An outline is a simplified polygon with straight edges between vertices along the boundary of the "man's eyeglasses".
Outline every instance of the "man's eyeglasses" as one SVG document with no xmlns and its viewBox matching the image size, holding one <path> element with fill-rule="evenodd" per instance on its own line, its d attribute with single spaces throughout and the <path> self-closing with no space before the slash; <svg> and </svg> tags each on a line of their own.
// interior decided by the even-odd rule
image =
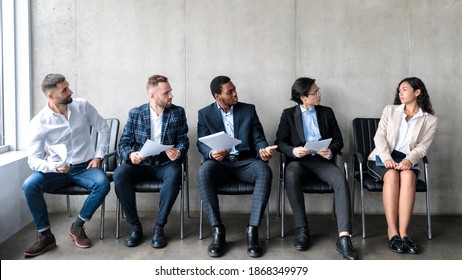
<svg viewBox="0 0 462 280">
<path fill-rule="evenodd" d="M 318 89 L 313 92 L 309 93 L 308 94 L 308 95 L 317 96 L 319 96 L 321 94 L 320 89 L 322 88 L 316 88 Z"/>
</svg>

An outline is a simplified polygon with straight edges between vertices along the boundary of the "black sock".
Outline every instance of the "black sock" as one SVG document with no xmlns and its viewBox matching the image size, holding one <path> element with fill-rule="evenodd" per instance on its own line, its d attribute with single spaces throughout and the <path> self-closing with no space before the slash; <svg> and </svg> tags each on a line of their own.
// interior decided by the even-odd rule
<svg viewBox="0 0 462 280">
<path fill-rule="evenodd" d="M 50 228 L 49 228 L 46 230 L 39 233 L 42 235 L 51 235 L 52 233 Z"/>
<path fill-rule="evenodd" d="M 137 227 L 142 228 L 142 226 L 140 222 L 141 221 L 137 221 L 132 223 L 131 222 L 131 226 L 139 226 Z"/>
<path fill-rule="evenodd" d="M 77 218 L 73 224 L 72 225 L 73 229 L 74 228 L 82 227 L 84 224 L 86 222 L 81 219 L 79 218 L 81 217 L 77 217 Z"/>
</svg>

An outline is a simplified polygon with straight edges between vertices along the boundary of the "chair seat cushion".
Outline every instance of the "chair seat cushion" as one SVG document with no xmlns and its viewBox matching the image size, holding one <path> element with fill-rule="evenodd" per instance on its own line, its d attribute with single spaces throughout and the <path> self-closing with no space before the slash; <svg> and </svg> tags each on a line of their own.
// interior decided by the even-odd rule
<svg viewBox="0 0 462 280">
<path fill-rule="evenodd" d="M 254 185 L 250 183 L 248 183 L 237 181 L 232 181 L 221 185 L 217 187 L 217 193 L 220 194 L 224 195 L 228 194 L 233 195 L 241 195 L 252 194 L 254 189 Z"/>
<path fill-rule="evenodd" d="M 76 185 L 71 185 L 52 191 L 47 191 L 46 193 L 54 194 L 69 195 L 86 195 L 90 194 L 91 191 L 80 186 Z"/>
<path fill-rule="evenodd" d="M 383 186 L 383 181 L 376 181 L 370 174 L 366 172 L 364 173 L 363 174 L 364 184 L 364 188 L 368 190 L 368 191 L 377 192 L 382 192 Z M 416 185 L 416 191 L 419 192 L 426 192 L 427 188 L 426 183 L 422 179 L 418 179 Z M 359 183 L 360 181 L 360 177 L 358 173 L 355 177 L 355 178 Z"/>
<path fill-rule="evenodd" d="M 333 193 L 334 189 L 329 185 L 323 181 L 319 180 L 321 179 L 313 178 L 315 179 L 311 179 L 301 186 L 304 193 Z"/>
<path fill-rule="evenodd" d="M 135 186 L 135 191 L 141 193 L 160 192 L 162 185 L 162 181 L 158 180 L 149 181 L 137 183 Z"/>
</svg>

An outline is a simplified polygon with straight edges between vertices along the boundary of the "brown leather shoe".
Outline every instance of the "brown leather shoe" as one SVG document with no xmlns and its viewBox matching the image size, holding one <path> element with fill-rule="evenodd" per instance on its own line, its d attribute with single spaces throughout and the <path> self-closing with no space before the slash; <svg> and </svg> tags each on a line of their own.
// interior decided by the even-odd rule
<svg viewBox="0 0 462 280">
<path fill-rule="evenodd" d="M 53 234 L 41 234 L 39 233 L 37 240 L 33 245 L 24 252 L 25 257 L 34 257 L 42 254 L 56 247 L 56 242 L 55 238 Z"/>
<path fill-rule="evenodd" d="M 83 227 L 75 227 L 77 228 L 71 227 L 69 233 L 70 236 L 77 246 L 81 248 L 88 248 L 92 246 L 92 244 L 88 237 L 87 237 Z"/>
</svg>

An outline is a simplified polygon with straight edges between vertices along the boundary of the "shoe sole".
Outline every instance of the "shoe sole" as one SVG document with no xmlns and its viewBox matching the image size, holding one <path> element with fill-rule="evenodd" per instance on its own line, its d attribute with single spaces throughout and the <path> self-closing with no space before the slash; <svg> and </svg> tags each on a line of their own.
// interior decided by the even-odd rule
<svg viewBox="0 0 462 280">
<path fill-rule="evenodd" d="M 210 253 L 209 251 L 208 255 L 213 258 L 218 258 L 224 255 L 222 254 L 214 253 Z"/>
<path fill-rule="evenodd" d="M 88 248 L 92 246 L 92 244 L 86 245 L 82 245 L 78 243 L 76 237 L 70 232 L 69 231 L 69 235 L 71 238 L 73 242 L 74 240 L 75 245 L 80 248 Z"/>
<path fill-rule="evenodd" d="M 409 250 L 411 249 L 407 248 L 405 249 L 404 249 L 403 253 L 406 252 L 404 253 L 415 254 L 419 254 L 419 251 L 413 250 Z"/>
<path fill-rule="evenodd" d="M 138 243 L 128 243 L 124 242 L 125 246 L 128 247 L 136 247 L 142 242 Z"/>
<path fill-rule="evenodd" d="M 34 253 L 28 253 L 26 252 L 24 253 L 25 257 L 35 257 L 44 253 L 57 247 L 56 243 L 51 243 L 53 244 L 50 244 L 43 248 L 40 252 Z"/>
<path fill-rule="evenodd" d="M 294 248 L 299 251 L 305 251 L 308 249 L 308 245 L 307 247 L 303 247 L 297 246 L 294 245 Z"/>
<path fill-rule="evenodd" d="M 155 245 L 151 243 L 151 247 L 157 249 L 159 249 L 163 248 L 167 246 L 167 242 L 166 242 L 162 244 L 157 244 Z"/>
<path fill-rule="evenodd" d="M 257 253 L 252 253 L 254 254 L 250 253 L 247 253 L 248 256 L 254 258 L 258 258 L 262 256 L 262 252 L 261 254 Z"/>
<path fill-rule="evenodd" d="M 342 251 L 340 249 L 336 248 L 337 251 L 341 254 L 344 259 L 349 260 L 357 260 L 358 258 L 357 254 L 356 257 L 357 258 L 351 259 L 346 258 Z"/>
</svg>

